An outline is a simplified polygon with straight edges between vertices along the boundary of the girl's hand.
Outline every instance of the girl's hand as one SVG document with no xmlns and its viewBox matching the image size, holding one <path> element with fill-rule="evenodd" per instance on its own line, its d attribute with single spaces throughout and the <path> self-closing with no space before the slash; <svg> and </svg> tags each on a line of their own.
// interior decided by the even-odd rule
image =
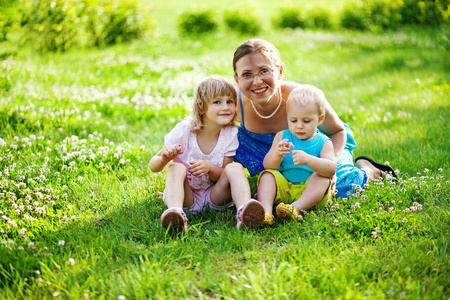
<svg viewBox="0 0 450 300">
<path fill-rule="evenodd" d="M 188 168 L 191 174 L 197 177 L 201 177 L 209 173 L 213 167 L 213 165 L 211 162 L 203 160 L 198 160 L 190 162 L 190 166 Z"/>
<path fill-rule="evenodd" d="M 293 148 L 293 144 L 292 143 L 288 143 L 288 139 L 282 139 L 277 145 L 276 152 L 278 156 L 283 156 L 287 154 L 289 154 L 290 149 Z"/>
<path fill-rule="evenodd" d="M 161 152 L 161 156 L 166 159 L 169 160 L 171 160 L 175 158 L 181 151 L 181 145 L 177 144 L 178 145 L 166 145 L 162 148 Z"/>
<path fill-rule="evenodd" d="M 304 165 L 306 166 L 309 155 L 303 151 L 301 150 L 294 150 L 292 151 L 293 161 L 295 166 Z"/>
</svg>

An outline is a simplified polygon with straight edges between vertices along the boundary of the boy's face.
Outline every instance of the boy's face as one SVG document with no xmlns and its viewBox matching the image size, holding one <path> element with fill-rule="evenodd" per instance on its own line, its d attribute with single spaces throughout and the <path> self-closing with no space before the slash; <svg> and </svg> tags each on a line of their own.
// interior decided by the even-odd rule
<svg viewBox="0 0 450 300">
<path fill-rule="evenodd" d="M 289 130 L 293 135 L 302 140 L 308 140 L 314 137 L 316 132 L 317 127 L 322 123 L 325 116 L 324 115 L 320 116 L 318 110 L 317 105 L 313 103 L 308 103 L 303 105 L 299 104 L 294 101 L 289 101 L 287 108 L 287 114 L 288 126 Z"/>
</svg>

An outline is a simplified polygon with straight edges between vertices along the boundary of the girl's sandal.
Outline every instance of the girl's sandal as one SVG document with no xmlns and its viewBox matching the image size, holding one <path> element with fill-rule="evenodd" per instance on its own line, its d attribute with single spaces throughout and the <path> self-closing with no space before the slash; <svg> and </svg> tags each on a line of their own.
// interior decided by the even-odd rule
<svg viewBox="0 0 450 300">
<path fill-rule="evenodd" d="M 187 232 L 188 228 L 187 220 L 188 222 L 188 220 L 185 213 L 182 208 L 177 207 L 173 207 L 165 210 L 161 216 L 161 224 L 163 228 L 167 230 L 171 233 L 176 233 Z"/>
<path fill-rule="evenodd" d="M 280 203 L 276 208 L 276 213 L 278 216 L 279 217 L 284 220 L 296 220 L 298 217 L 298 213 L 294 207 L 288 204 L 282 203 Z"/>
<path fill-rule="evenodd" d="M 273 214 L 266 212 L 265 215 L 264 219 L 261 225 L 273 225 L 275 223 L 275 219 Z"/>
</svg>

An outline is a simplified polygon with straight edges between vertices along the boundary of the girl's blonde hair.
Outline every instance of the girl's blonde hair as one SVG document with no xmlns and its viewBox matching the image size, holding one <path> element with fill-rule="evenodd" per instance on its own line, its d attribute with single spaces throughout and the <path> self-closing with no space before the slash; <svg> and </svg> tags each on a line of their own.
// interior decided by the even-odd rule
<svg viewBox="0 0 450 300">
<path fill-rule="evenodd" d="M 204 126 L 203 118 L 207 110 L 209 104 L 216 98 L 222 96 L 230 96 L 236 104 L 237 94 L 235 88 L 232 84 L 220 76 L 218 75 L 213 75 L 201 81 L 196 87 L 194 91 L 194 98 L 192 114 L 191 116 L 193 121 L 192 130 L 193 133 L 200 131 Z M 232 121 L 227 126 L 234 127 L 235 125 L 235 116 Z"/>
<path fill-rule="evenodd" d="M 287 105 L 293 101 L 298 104 L 303 105 L 310 103 L 316 104 L 318 111 L 319 116 L 325 115 L 325 106 L 327 101 L 324 94 L 321 90 L 314 86 L 306 84 L 292 90 L 289 96 L 287 101 Z"/>
</svg>

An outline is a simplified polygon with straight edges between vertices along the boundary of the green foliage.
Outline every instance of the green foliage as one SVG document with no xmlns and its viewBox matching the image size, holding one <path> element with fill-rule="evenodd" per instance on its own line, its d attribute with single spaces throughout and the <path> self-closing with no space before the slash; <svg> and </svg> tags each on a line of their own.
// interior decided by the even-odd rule
<svg viewBox="0 0 450 300">
<path fill-rule="evenodd" d="M 152 25 L 149 18 L 144 19 L 139 12 L 137 1 L 133 0 L 120 1 L 92 0 L 85 1 L 83 20 L 88 36 L 88 42 L 95 46 L 100 46 L 111 45 L 136 39 L 142 37 Z"/>
<path fill-rule="evenodd" d="M 282 7 L 279 11 L 278 15 L 273 19 L 273 23 L 275 27 L 284 28 L 289 28 L 293 29 L 298 28 L 304 28 L 306 25 L 305 17 L 304 17 L 302 8 L 296 7 Z"/>
<path fill-rule="evenodd" d="M 417 0 L 404 0 L 403 3 L 402 7 L 400 9 L 400 13 L 402 17 L 402 23 L 405 24 L 420 24 L 420 20 L 421 12 L 419 5 L 419 1 Z"/>
<path fill-rule="evenodd" d="M 321 29 L 330 29 L 332 26 L 331 15 L 332 17 L 332 12 L 328 9 L 324 7 L 320 6 L 314 6 L 306 13 L 305 20 L 309 27 Z"/>
<path fill-rule="evenodd" d="M 436 26 L 440 25 L 444 23 L 446 18 L 445 13 L 443 8 L 439 3 L 433 2 L 424 1 L 420 1 L 419 4 L 420 11 L 420 15 L 419 19 L 420 23 L 425 25 Z"/>
<path fill-rule="evenodd" d="M 5 15 L 0 11 L 0 42 L 6 41 L 7 39 L 7 35 L 11 28 L 13 23 L 11 18 L 10 17 Z M 1 9 L 1 5 L 0 7 Z"/>
<path fill-rule="evenodd" d="M 340 23 L 342 27 L 346 29 L 363 30 L 367 29 L 367 27 L 365 15 L 365 11 L 363 7 L 360 2 L 348 1 L 341 12 L 340 19 Z"/>
<path fill-rule="evenodd" d="M 365 0 L 361 2 L 357 1 L 347 2 L 341 14 L 341 26 L 344 28 L 362 30 L 369 29 L 373 31 L 382 31 L 388 29 L 394 29 L 398 28 L 400 24 L 417 24 L 431 26 L 436 26 L 445 23 L 448 18 L 445 11 L 447 5 L 443 2 L 411 0 L 397 0 L 393 1 L 385 0 Z"/>
<path fill-rule="evenodd" d="M 78 8 L 79 2 L 72 0 L 46 0 L 38 1 L 24 0 L 24 7 L 22 11 L 22 19 L 21 24 L 25 26 L 25 38 L 31 41 L 34 47 L 43 51 L 66 51 L 75 41 L 78 33 L 80 17 Z"/>
<path fill-rule="evenodd" d="M 144 19 L 135 0 L 117 0 L 113 1 L 99 0 L 51 0 L 37 1 L 25 0 L 21 24 L 25 26 L 25 38 L 40 50 L 47 51 L 66 51 L 76 41 L 86 34 L 86 43 L 95 46 L 105 46 L 133 40 L 141 37 L 151 28 L 152 24 L 149 18 Z"/>
<path fill-rule="evenodd" d="M 250 10 L 238 9 L 240 10 L 226 10 L 224 13 L 224 19 L 225 23 L 228 27 L 228 28 L 241 34 L 246 34 L 255 36 L 262 30 L 261 23 L 260 19 L 256 18 L 251 12 Z"/>
<path fill-rule="evenodd" d="M 367 12 L 367 22 L 370 29 L 374 31 L 380 30 L 391 29 L 397 27 L 401 22 L 401 16 L 400 11 L 403 1 L 401 0 L 366 0 L 365 4 L 365 8 Z"/>
<path fill-rule="evenodd" d="M 1 91 L 8 92 L 11 87 L 11 76 L 12 70 L 16 62 L 15 61 L 12 56 L 7 57 L 9 58 L 4 59 L 0 59 L 0 91 Z M 1 96 L 1 92 L 0 93 Z"/>
<path fill-rule="evenodd" d="M 212 10 L 200 10 L 195 12 L 190 12 L 186 11 L 179 15 L 178 20 L 178 29 L 180 34 L 184 36 L 195 36 L 213 32 L 218 29 L 218 24 Z"/>
</svg>

